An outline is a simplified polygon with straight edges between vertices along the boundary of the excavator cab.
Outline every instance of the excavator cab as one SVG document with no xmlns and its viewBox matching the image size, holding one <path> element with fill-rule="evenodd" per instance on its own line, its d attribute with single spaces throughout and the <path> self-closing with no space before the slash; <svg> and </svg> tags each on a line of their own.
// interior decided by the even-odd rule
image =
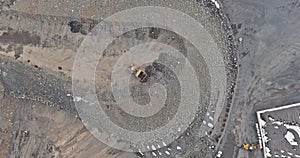
<svg viewBox="0 0 300 158">
<path fill-rule="evenodd" d="M 130 64 L 130 67 L 129 65 L 128 70 L 132 72 L 133 73 L 135 77 L 140 78 L 138 79 L 142 82 L 146 82 L 149 78 L 148 74 L 144 71 L 142 69 L 138 68 L 135 67 L 134 64 Z"/>
<path fill-rule="evenodd" d="M 148 77 L 147 73 L 142 70 L 138 69 L 137 71 L 136 69 L 135 76 L 140 79 L 141 82 L 146 82 L 147 81 L 149 77 Z"/>
<path fill-rule="evenodd" d="M 255 145 L 257 144 L 252 144 L 244 143 L 242 146 L 242 148 L 249 151 L 253 151 L 259 148 L 259 144 Z"/>
<path fill-rule="evenodd" d="M 251 144 L 250 148 L 251 150 L 255 150 L 260 147 L 259 146 L 259 145 Z"/>
</svg>

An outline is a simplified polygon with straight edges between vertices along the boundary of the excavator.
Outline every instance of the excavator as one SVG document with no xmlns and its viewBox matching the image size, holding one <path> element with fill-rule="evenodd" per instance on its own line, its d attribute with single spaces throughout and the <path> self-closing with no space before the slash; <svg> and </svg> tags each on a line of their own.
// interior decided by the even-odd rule
<svg viewBox="0 0 300 158">
<path fill-rule="evenodd" d="M 257 149 L 259 149 L 259 144 L 251 144 L 246 143 L 242 144 L 241 148 L 242 148 L 249 151 L 253 151 Z"/>
<path fill-rule="evenodd" d="M 138 78 L 141 82 L 146 82 L 149 78 L 148 74 L 144 71 L 142 69 L 138 68 L 133 64 L 130 64 L 130 66 L 128 68 L 129 71 L 133 73 L 131 74 L 135 74 L 133 75 Z"/>
</svg>

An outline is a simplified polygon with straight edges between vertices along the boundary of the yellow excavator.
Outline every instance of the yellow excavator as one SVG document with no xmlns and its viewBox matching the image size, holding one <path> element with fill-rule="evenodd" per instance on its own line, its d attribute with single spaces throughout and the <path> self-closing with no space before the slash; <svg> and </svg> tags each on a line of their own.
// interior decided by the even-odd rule
<svg viewBox="0 0 300 158">
<path fill-rule="evenodd" d="M 146 82 L 149 78 L 148 74 L 146 72 L 139 68 L 135 68 L 137 67 L 133 64 L 130 64 L 130 66 L 128 68 L 129 71 L 133 73 L 131 74 L 135 74 L 133 75 L 138 78 L 141 82 Z"/>
<path fill-rule="evenodd" d="M 259 144 L 252 144 L 244 143 L 244 145 L 243 143 L 241 147 L 246 150 L 251 151 L 255 151 L 253 150 L 259 149 Z"/>
</svg>

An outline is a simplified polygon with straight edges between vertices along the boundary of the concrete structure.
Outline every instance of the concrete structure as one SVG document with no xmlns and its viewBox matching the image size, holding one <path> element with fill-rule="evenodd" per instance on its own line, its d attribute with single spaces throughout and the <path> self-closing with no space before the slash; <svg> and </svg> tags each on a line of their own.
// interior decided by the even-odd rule
<svg viewBox="0 0 300 158">
<path fill-rule="evenodd" d="M 296 158 L 300 157 L 300 151 L 298 145 L 300 141 L 299 137 L 300 135 L 300 103 L 296 103 L 294 104 L 288 105 L 276 108 L 259 111 L 257 113 L 258 124 L 259 136 L 261 136 L 261 143 L 263 151 L 264 158 L 273 157 L 296 157 Z"/>
</svg>

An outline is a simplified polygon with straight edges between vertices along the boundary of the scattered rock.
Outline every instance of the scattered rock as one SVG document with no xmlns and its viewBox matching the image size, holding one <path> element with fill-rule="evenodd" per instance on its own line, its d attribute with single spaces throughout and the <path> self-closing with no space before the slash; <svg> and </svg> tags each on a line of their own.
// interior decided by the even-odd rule
<svg viewBox="0 0 300 158">
<path fill-rule="evenodd" d="M 70 30 L 72 33 L 79 33 L 82 27 L 82 26 L 81 22 L 77 21 L 71 21 L 68 25 L 71 27 Z"/>
</svg>

